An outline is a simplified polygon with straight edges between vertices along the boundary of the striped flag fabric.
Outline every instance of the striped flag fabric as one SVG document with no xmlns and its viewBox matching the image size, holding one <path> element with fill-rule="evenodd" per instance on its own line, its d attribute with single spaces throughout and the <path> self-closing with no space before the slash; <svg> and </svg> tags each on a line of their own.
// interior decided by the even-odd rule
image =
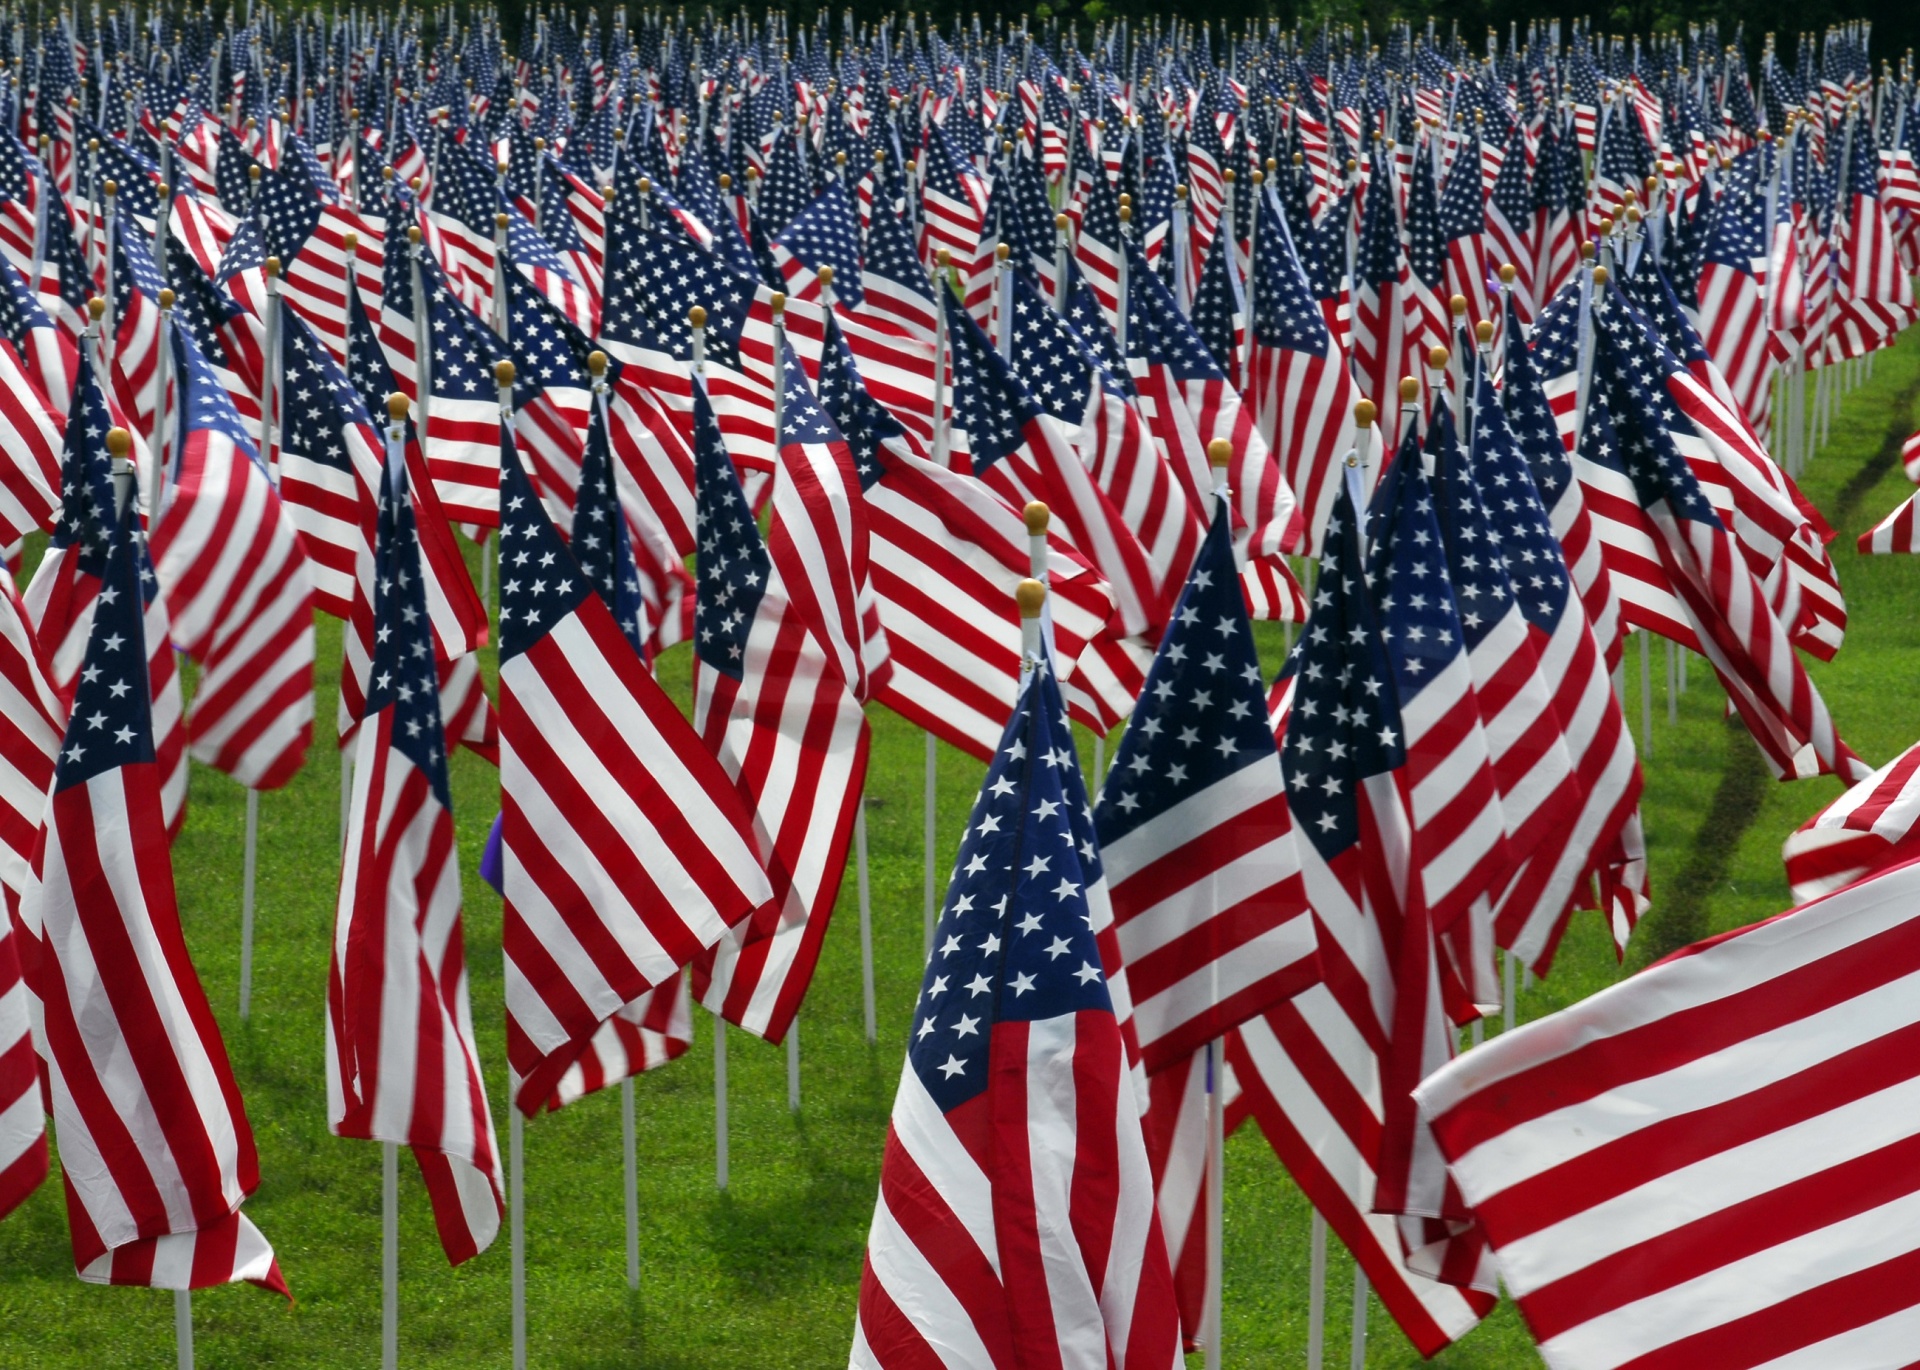
<svg viewBox="0 0 1920 1370">
<path fill-rule="evenodd" d="M 1911 276 L 1901 262 L 1879 193 L 1876 174 L 1878 160 L 1869 125 L 1858 125 L 1846 141 L 1850 151 L 1848 165 L 1840 170 L 1839 204 L 1835 212 L 1837 315 L 1829 334 L 1829 356 L 1838 359 L 1855 357 L 1890 343 L 1895 333 L 1915 320 L 1915 302 Z"/>
<path fill-rule="evenodd" d="M 1915 1300 L 1914 1147 L 1914 963 L 1920 955 L 1920 867 L 1909 862 L 1779 916 L 1694 946 L 1585 1001 L 1477 1047 L 1423 1085 L 1417 1097 L 1462 1194 L 1498 1251 L 1502 1279 L 1553 1370 L 1607 1370 L 1623 1366 L 1897 1365 L 1910 1359 Z"/>
<path fill-rule="evenodd" d="M 1698 288 L 1699 314 L 1703 339 L 1740 409 L 1756 432 L 1767 432 L 1774 365 L 1770 329 L 1766 326 L 1763 276 L 1768 265 L 1765 189 L 1754 182 L 1758 162 L 1749 158 L 1746 175 L 1735 175 L 1717 202 L 1701 266 Z"/>
<path fill-rule="evenodd" d="M 1491 1295 L 1451 1287 L 1407 1269 L 1397 1219 L 1377 1209 L 1384 1129 L 1407 1111 L 1394 1108 L 1386 1065 L 1398 1011 L 1400 943 L 1420 926 L 1402 915 L 1389 854 L 1408 850 L 1412 838 L 1396 774 L 1407 764 L 1404 730 L 1378 615 L 1366 589 L 1357 472 L 1340 486 L 1331 512 L 1311 616 L 1274 691 L 1271 706 L 1281 744 L 1289 807 L 1317 940 L 1318 983 L 1235 1030 L 1226 1052 L 1249 1109 L 1281 1160 L 1361 1266 L 1389 1312 L 1423 1354 L 1431 1354 L 1471 1329 L 1494 1305 Z"/>
<path fill-rule="evenodd" d="M 1917 850 L 1913 838 L 1916 821 L 1920 821 L 1920 746 L 1910 747 L 1857 783 L 1785 838 L 1783 856 L 1794 900 L 1807 902 L 1910 857 Z"/>
<path fill-rule="evenodd" d="M 1127 1053 L 1092 927 L 1096 915 L 1070 820 L 1070 806 L 1083 802 L 1065 709 L 1042 659 L 1029 674 L 971 816 L 924 977 L 889 1128 L 863 1270 L 850 1364 L 864 1369 L 938 1364 L 1001 1365 L 1035 1354 L 1061 1364 L 1172 1368 L 1180 1359 L 1179 1323 L 1134 1092 L 1126 1087 Z"/>
<path fill-rule="evenodd" d="M 1394 200 L 1395 181 L 1377 144 L 1362 208 L 1353 287 L 1353 373 L 1360 397 L 1371 399 L 1377 406 L 1382 445 L 1389 451 L 1399 444 L 1399 410 L 1393 399 L 1402 376 L 1419 373 L 1410 365 L 1419 338 L 1411 310 L 1411 270 L 1401 244 L 1401 226 Z"/>
<path fill-rule="evenodd" d="M 798 611 L 778 569 L 788 553 L 776 557 L 762 537 L 699 378 L 695 381 L 693 417 L 697 488 L 694 724 L 753 812 L 755 843 L 772 885 L 773 901 L 694 962 L 694 993 L 711 1011 L 771 1042 L 783 1040 L 811 980 L 842 876 L 866 769 L 869 734 L 864 714 L 837 665 Z M 776 520 L 772 540 L 792 536 Z"/>
<path fill-rule="evenodd" d="M 16 915 L 32 948 L 27 960 L 28 986 L 38 1007 L 43 1064 L 64 1177 L 76 1270 L 82 1281 L 179 1289 L 201 1288 L 243 1279 L 287 1293 L 271 1247 L 240 1208 L 260 1180 L 252 1132 L 223 1043 L 186 948 L 177 911 L 148 692 L 137 502 L 129 498 L 110 536 L 85 655 L 29 881 Z"/>
<path fill-rule="evenodd" d="M 199 349 L 183 329 L 171 329 L 174 388 L 177 399 L 176 436 L 152 537 L 154 560 L 172 619 L 172 639 L 200 665 L 190 726 L 192 755 L 251 788 L 270 789 L 284 785 L 301 767 L 312 734 L 314 637 L 311 580 L 295 524 L 238 417 Z"/>
<path fill-rule="evenodd" d="M 457 1265 L 485 1250 L 499 1230 L 504 1190 L 498 1150 L 473 1033 L 447 763 L 420 553 L 403 468 L 389 462 L 380 490 L 374 613 L 377 630 L 363 725 L 358 729 L 328 988 L 328 1123 L 335 1136 L 408 1144 L 421 1167 L 445 1255 Z"/>
<path fill-rule="evenodd" d="M 549 521 L 504 424 L 501 437 L 502 511 L 500 721 L 504 919 L 510 1059 L 518 1083 L 515 1102 L 530 1115 L 538 1110 L 608 1020 L 641 995 L 675 979 L 680 968 L 773 898 L 755 848 L 750 815 L 729 777 L 643 663 L 642 655 Z M 597 533 L 580 527 L 574 536 L 581 547 Z"/>
<path fill-rule="evenodd" d="M 1150 1073 L 1178 1064 L 1237 1025 L 1310 984 L 1315 976 L 1314 940 L 1277 750 L 1266 718 L 1259 662 L 1235 566 L 1227 493 L 1219 492 L 1212 521 L 1149 672 L 1094 813 L 1143 1062 Z"/>
</svg>

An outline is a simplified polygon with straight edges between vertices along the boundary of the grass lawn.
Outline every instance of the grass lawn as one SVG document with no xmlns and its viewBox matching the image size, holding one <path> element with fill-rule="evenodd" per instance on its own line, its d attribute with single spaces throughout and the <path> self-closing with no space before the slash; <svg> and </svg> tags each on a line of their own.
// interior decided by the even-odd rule
<svg viewBox="0 0 1920 1370">
<path fill-rule="evenodd" d="M 844 1365 L 885 1128 L 920 973 L 922 928 L 922 733 L 876 708 L 868 804 L 881 1041 L 864 1044 L 852 875 L 802 1016 L 803 1107 L 787 1110 L 784 1052 L 731 1033 L 732 1189 L 714 1189 L 711 1019 L 700 1013 L 689 1056 L 638 1081 L 642 1283 L 636 1294 L 625 1286 L 618 1094 L 611 1090 L 526 1125 L 529 1358 L 534 1367 L 821 1367 Z M 188 822 L 173 855 L 186 936 L 224 1032 L 259 1143 L 263 1184 L 246 1209 L 274 1244 L 298 1302 L 291 1307 L 246 1285 L 202 1292 L 193 1301 L 201 1366 L 375 1366 L 379 1353 L 380 1149 L 328 1135 L 325 1116 L 324 997 L 338 869 L 340 775 L 332 738 L 339 625 L 321 620 L 317 742 L 301 776 L 263 799 L 253 1014 L 245 1025 L 236 1016 L 245 793 L 221 775 L 195 767 Z M 1775 785 L 1699 660 L 1669 722 L 1664 643 L 1655 642 L 1646 813 L 1655 901 L 1627 965 L 1787 907 L 1780 839 L 1840 790 L 1832 779 Z M 1920 614 L 1909 560 L 1856 556 L 1852 538 L 1910 492 L 1897 458 L 1920 392 L 1920 341 L 1909 335 L 1847 399 L 1802 485 L 1842 532 L 1835 549 L 1852 616 L 1846 649 L 1814 674 L 1846 739 L 1874 765 L 1920 736 Z M 57 1179 L 0 1225 L 0 1366 L 148 1367 L 172 1363 L 172 1296 L 155 1291 L 88 1287 L 75 1280 Z M 1228 1142 L 1225 1287 L 1226 1363 L 1239 1366 L 1305 1363 L 1309 1210 L 1251 1124 Z M 443 1261 L 416 1168 L 402 1161 L 400 1358 L 406 1366 L 501 1367 L 510 1361 L 506 1233 L 491 1250 L 457 1271 Z M 497 802 L 496 772 L 463 752 L 453 770 L 478 1040 L 504 1151 L 506 1119 L 499 899 L 477 878 L 478 855 Z M 1550 980 L 1521 995 L 1521 1016 L 1535 1017 L 1590 994 L 1622 974 L 1598 917 L 1578 916 Z M 1451 1368 L 1537 1365 L 1521 1320 L 1506 1305 L 1437 1362 Z M 983 769 L 943 746 L 938 760 L 938 870 L 947 870 Z M 1330 1262 L 1329 1364 L 1344 1364 L 1352 1266 L 1337 1249 Z M 1419 1360 L 1375 1304 L 1367 1364 L 1405 1367 Z M 1639 639 L 1627 654 L 1628 717 L 1642 742 Z M 662 677 L 685 698 L 690 661 L 683 647 L 662 660 Z M 1278 666 L 1282 635 L 1262 628 L 1269 675 Z"/>
</svg>

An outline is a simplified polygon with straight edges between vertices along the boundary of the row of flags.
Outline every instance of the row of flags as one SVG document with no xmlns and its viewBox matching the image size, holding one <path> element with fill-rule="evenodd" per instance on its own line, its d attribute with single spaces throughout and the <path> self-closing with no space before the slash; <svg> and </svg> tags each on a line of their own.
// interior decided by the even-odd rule
<svg viewBox="0 0 1920 1370">
<path fill-rule="evenodd" d="M 1621 954 L 1650 901 L 1636 753 L 1612 682 L 1628 631 L 1656 633 L 1706 658 L 1776 774 L 1859 784 L 1789 851 L 1825 889 L 1895 860 L 1906 777 L 1852 754 L 1801 660 L 1838 651 L 1847 621 L 1826 523 L 1771 454 L 1778 378 L 1866 356 L 1912 323 L 1920 220 L 1910 71 L 1873 76 L 1859 27 L 1752 67 L 1710 27 L 1642 43 L 1541 24 L 1478 52 L 1436 36 L 1101 24 L 1095 32 L 843 23 L 528 15 L 513 49 L 492 14 L 0 18 L 0 277 L 0 543 L 49 536 L 25 593 L 1 596 L 0 1213 L 43 1178 L 51 1111 L 82 1278 L 188 1289 L 240 1278 L 287 1289 L 241 1202 L 259 1181 L 242 1099 L 179 933 L 168 844 L 185 818 L 188 755 L 262 791 L 296 775 L 312 743 L 314 610 L 346 623 L 337 736 L 352 770 L 328 997 L 328 1121 L 338 1135 L 411 1146 L 450 1261 L 484 1252 L 500 1228 L 507 1182 L 472 1026 L 447 768 L 461 745 L 500 769 L 500 814 L 481 870 L 502 890 L 510 1106 L 530 1117 L 678 1057 L 691 1040 L 691 1002 L 772 1043 L 793 1031 L 835 905 L 866 780 L 869 705 L 884 705 L 989 765 L 930 950 L 886 1147 L 854 1338 L 855 1363 L 999 1362 L 1038 1344 L 1069 1360 L 1170 1363 L 1207 1332 L 1214 1137 L 1251 1116 L 1423 1354 L 1468 1332 L 1507 1282 L 1556 1365 L 1616 1364 L 1696 1334 L 1601 1307 L 1577 1245 L 1510 1267 L 1508 1248 L 1555 1229 L 1506 1195 L 1575 1160 L 1536 1161 L 1492 1071 L 1554 1071 L 1551 1029 L 1455 1061 L 1460 1030 L 1499 1006 L 1498 950 L 1545 975 L 1575 909 L 1599 910 Z M 1071 730 L 1125 725 L 1109 772 L 1083 776 Z M 650 668 L 681 642 L 696 659 L 690 720 Z M 1298 627 L 1279 679 L 1262 675 L 1253 623 Z M 498 547 L 497 627 L 460 539 Z M 1623 1242 L 1615 1191 L 1559 1213 Z"/>
</svg>

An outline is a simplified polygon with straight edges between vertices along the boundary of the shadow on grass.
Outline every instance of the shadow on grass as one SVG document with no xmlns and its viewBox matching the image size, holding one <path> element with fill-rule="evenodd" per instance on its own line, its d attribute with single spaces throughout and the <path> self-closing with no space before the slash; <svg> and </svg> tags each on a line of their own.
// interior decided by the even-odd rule
<svg viewBox="0 0 1920 1370">
<path fill-rule="evenodd" d="M 1920 399 L 1920 375 L 1912 381 L 1890 400 L 1892 417 L 1879 450 L 1861 466 L 1840 490 L 1833 509 L 1824 511 L 1833 527 L 1845 529 L 1852 526 L 1859 505 L 1889 471 L 1901 461 L 1902 447 L 1909 432 L 1910 414 L 1916 399 Z"/>
</svg>

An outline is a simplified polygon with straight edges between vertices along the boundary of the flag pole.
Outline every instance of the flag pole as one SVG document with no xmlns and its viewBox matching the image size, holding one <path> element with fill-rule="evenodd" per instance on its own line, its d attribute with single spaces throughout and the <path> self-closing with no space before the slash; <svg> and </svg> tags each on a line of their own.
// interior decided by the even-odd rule
<svg viewBox="0 0 1920 1370">
<path fill-rule="evenodd" d="M 729 1131 L 727 1069 L 726 1020 L 716 1011 L 714 1016 L 714 1084 L 716 1139 L 716 1187 L 723 1192 L 728 1188 L 729 1174 Z"/>
<path fill-rule="evenodd" d="M 631 1290 L 638 1291 L 640 1282 L 638 1194 L 637 1189 L 637 1143 L 635 1121 L 635 1097 L 634 1078 L 630 1073 L 621 1082 L 621 1104 L 623 1135 L 623 1172 L 626 1231 L 627 1281 Z"/>
<path fill-rule="evenodd" d="M 398 1144 L 389 1141 L 381 1143 L 382 1161 L 382 1370 L 397 1370 L 398 1314 Z"/>
<path fill-rule="evenodd" d="M 936 831 L 936 739 L 930 730 L 925 732 L 923 783 L 923 957 L 930 957 L 937 918 L 935 853 Z M 945 375 L 947 342 L 946 301 L 941 292 L 948 290 L 948 273 L 951 261 L 950 249 L 942 247 L 936 253 L 935 293 L 934 408 L 935 427 L 932 459 L 937 465 L 946 466 L 951 442 L 950 423 L 946 413 Z"/>
<path fill-rule="evenodd" d="M 260 791 L 249 787 L 246 794 L 238 1016 L 243 1024 L 250 1018 L 257 880 Z M 273 484 L 278 484 L 273 456 L 277 345 L 276 281 L 281 267 L 278 257 L 267 257 L 263 269 L 266 297 L 261 412 L 261 459 Z M 165 385 L 164 371 L 157 369 L 158 383 Z"/>
<path fill-rule="evenodd" d="M 772 389 L 773 393 L 772 420 L 776 453 L 782 443 L 786 407 L 784 395 L 786 338 L 785 311 L 787 301 L 784 292 L 774 291 L 770 298 L 772 333 Z M 788 1029 L 785 1040 L 788 1101 L 790 1111 L 797 1113 L 800 1107 L 800 1049 L 797 1016 Z"/>
<path fill-rule="evenodd" d="M 1356 1259 L 1354 1278 L 1349 1370 L 1365 1370 L 1368 1310 L 1370 1286 L 1365 1272 Z"/>
<path fill-rule="evenodd" d="M 877 1044 L 877 1017 L 866 821 L 866 798 L 863 792 L 855 812 L 854 840 L 856 849 L 859 926 L 862 966 L 863 1022 L 866 1043 L 870 1046 Z"/>
<path fill-rule="evenodd" d="M 184 1289 L 174 1290 L 174 1326 L 176 1342 L 176 1363 L 179 1370 L 194 1370 L 195 1358 L 192 1318 L 191 1291 Z"/>
<path fill-rule="evenodd" d="M 1327 1256 L 1327 1224 L 1316 1207 L 1312 1211 L 1310 1229 L 1310 1284 L 1307 1341 L 1307 1370 L 1323 1370 L 1324 1361 L 1325 1305 L 1325 1287 Z"/>
</svg>

